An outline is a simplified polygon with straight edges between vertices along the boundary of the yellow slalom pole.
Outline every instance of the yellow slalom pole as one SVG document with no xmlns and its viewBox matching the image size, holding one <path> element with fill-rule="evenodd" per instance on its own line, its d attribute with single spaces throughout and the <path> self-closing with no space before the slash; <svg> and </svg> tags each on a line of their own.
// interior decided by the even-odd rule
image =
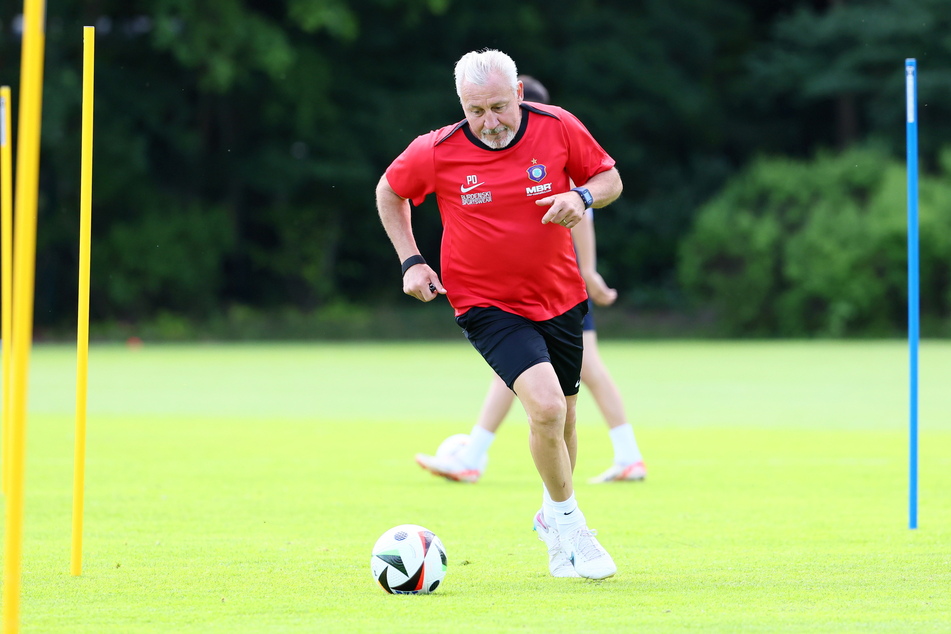
<svg viewBox="0 0 951 634">
<path fill-rule="evenodd" d="M 71 571 L 74 577 L 82 574 L 82 552 L 86 435 L 88 380 L 89 306 L 90 276 L 93 125 L 95 28 L 87 25 L 84 29 L 83 68 L 81 168 L 78 315 L 77 338 L 77 376 L 73 503 L 72 548 Z"/>
<path fill-rule="evenodd" d="M 10 487 L 7 495 L 3 597 L 3 614 L 4 632 L 8 634 L 19 632 L 23 529 L 25 446 L 29 364 L 32 341 L 35 279 L 36 238 L 43 72 L 45 41 L 45 0 L 25 0 L 23 15 L 21 73 L 15 202 L 14 286 L 12 419 Z"/>
<path fill-rule="evenodd" d="M 2 308 L 0 335 L 2 342 L 2 460 L 0 466 L 2 470 L 2 492 L 7 493 L 9 489 L 11 461 L 10 457 L 12 422 L 11 386 L 12 382 L 12 281 L 13 213 L 11 107 L 11 88 L 3 85 L 0 89 L 0 304 Z"/>
</svg>

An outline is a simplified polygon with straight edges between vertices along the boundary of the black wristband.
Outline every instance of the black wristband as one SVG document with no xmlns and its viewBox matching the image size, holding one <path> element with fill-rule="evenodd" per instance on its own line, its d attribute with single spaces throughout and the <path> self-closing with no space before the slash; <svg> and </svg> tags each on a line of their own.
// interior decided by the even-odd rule
<svg viewBox="0 0 951 634">
<path fill-rule="evenodd" d="M 425 264 L 426 262 L 422 255 L 417 254 L 410 257 L 403 261 L 401 267 L 401 276 L 404 275 L 409 268 L 417 264 Z"/>
</svg>

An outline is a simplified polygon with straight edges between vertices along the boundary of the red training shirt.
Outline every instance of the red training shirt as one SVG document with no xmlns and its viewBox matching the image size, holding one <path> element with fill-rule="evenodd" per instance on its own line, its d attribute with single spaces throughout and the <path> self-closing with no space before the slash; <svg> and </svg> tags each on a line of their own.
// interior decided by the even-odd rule
<svg viewBox="0 0 951 634">
<path fill-rule="evenodd" d="M 419 206 L 428 194 L 435 193 L 444 229 L 441 250 L 441 279 L 457 316 L 476 306 L 493 306 L 537 322 L 559 316 L 588 297 L 578 267 L 569 229 L 559 224 L 541 224 L 541 219 L 550 207 L 535 205 L 535 201 L 570 189 L 569 180 L 581 184 L 616 164 L 577 118 L 560 107 L 523 102 L 521 126 L 512 142 L 506 148 L 492 149 L 476 138 L 465 121 L 417 137 L 389 167 L 385 176 L 395 193 Z"/>
</svg>

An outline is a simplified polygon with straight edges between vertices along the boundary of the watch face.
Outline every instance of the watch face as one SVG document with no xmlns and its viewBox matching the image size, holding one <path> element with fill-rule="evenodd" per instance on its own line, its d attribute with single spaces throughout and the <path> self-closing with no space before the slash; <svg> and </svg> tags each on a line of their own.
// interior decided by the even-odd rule
<svg viewBox="0 0 951 634">
<path fill-rule="evenodd" d="M 593 198 L 588 189 L 584 188 L 575 188 L 574 190 L 580 195 L 586 208 L 593 206 Z"/>
</svg>

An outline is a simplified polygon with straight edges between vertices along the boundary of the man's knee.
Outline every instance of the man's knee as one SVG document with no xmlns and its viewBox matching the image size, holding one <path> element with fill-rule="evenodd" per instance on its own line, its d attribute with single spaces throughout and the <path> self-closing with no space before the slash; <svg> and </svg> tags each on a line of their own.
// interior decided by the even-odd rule
<svg viewBox="0 0 951 634">
<path fill-rule="evenodd" d="M 531 406 L 527 407 L 530 423 L 534 426 L 549 427 L 553 429 L 559 430 L 563 429 L 565 422 L 567 410 L 566 403 L 564 397 L 552 397 L 533 402 Z"/>
<path fill-rule="evenodd" d="M 563 429 L 567 411 L 566 397 L 562 393 L 557 377 L 550 363 L 542 363 L 530 367 L 517 378 L 514 384 L 515 391 L 523 405 L 533 426 L 544 427 L 550 426 L 557 431 Z"/>
</svg>

